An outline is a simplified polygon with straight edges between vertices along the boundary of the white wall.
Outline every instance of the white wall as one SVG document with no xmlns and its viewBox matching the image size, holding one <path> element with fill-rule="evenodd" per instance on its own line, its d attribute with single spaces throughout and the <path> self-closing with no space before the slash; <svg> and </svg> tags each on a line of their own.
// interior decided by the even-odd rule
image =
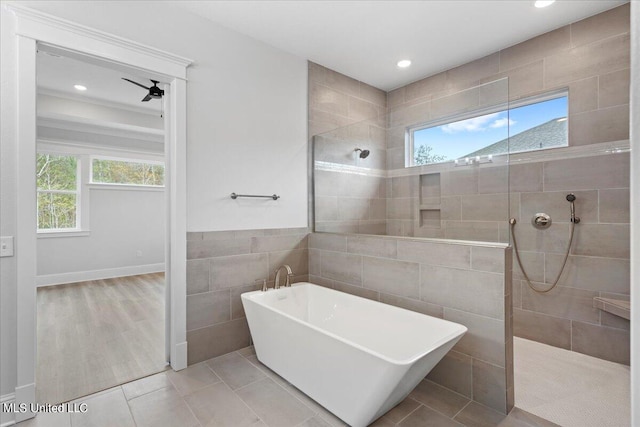
<svg viewBox="0 0 640 427">
<path fill-rule="evenodd" d="M 194 63 L 188 70 L 187 98 L 188 142 L 188 231 L 296 227 L 307 226 L 306 122 L 307 66 L 306 61 L 220 26 L 168 4 L 153 2 L 153 14 L 149 14 L 149 2 L 75 2 L 50 1 L 46 2 L 20 2 L 27 6 L 193 59 Z M 230 192 L 258 194 L 278 194 L 283 197 L 277 202 L 249 200 L 232 201 L 229 197 Z"/>
<path fill-rule="evenodd" d="M 0 235 L 5 236 L 15 235 L 16 225 L 16 170 L 15 166 L 16 152 L 16 147 L 14 143 L 16 136 L 16 130 L 14 124 L 16 120 L 15 108 L 5 108 L 15 105 L 16 93 L 15 89 L 16 57 L 14 41 L 10 35 L 13 31 L 14 23 L 8 13 L 0 9 L 0 115 L 0 177 Z M 0 260 L 0 395 L 5 395 L 13 392 L 17 382 L 16 361 L 16 348 L 17 344 L 15 324 L 16 314 L 16 257 L 6 257 Z"/>
<path fill-rule="evenodd" d="M 68 273 L 87 272 L 103 270 L 127 271 L 126 267 L 133 267 L 164 263 L 164 191 L 135 189 L 117 189 L 110 188 L 91 188 L 90 193 L 90 235 L 77 237 L 39 238 L 37 242 L 37 276 L 55 275 L 59 277 L 39 277 L 39 284 L 65 283 L 65 274 L 73 280 L 81 275 Z M 141 256 L 137 256 L 137 251 L 141 251 Z"/>
<path fill-rule="evenodd" d="M 307 227 L 307 178 L 306 145 L 307 67 L 306 60 L 291 55 L 162 2 L 108 2 L 48 1 L 44 2 L 19 2 L 23 5 L 195 60 L 188 71 L 187 98 L 188 207 L 188 231 L 233 229 Z M 2 235 L 15 235 L 15 169 L 12 162 L 15 157 L 15 60 L 12 22 L 3 10 L 1 34 L 2 52 L 1 62 L 2 84 L 1 132 L 2 166 Z M 15 319 L 16 283 L 15 258 L 2 258 L 1 349 L 0 394 L 12 393 L 16 384 L 16 342 Z M 245 200 L 231 201 L 228 196 L 232 191 L 268 194 L 277 193 L 283 197 L 278 202 Z"/>
</svg>

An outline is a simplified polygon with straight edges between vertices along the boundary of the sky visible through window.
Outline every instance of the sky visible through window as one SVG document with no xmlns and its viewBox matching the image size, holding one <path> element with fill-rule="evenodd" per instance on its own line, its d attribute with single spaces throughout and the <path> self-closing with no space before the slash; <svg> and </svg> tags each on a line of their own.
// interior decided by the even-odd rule
<svg viewBox="0 0 640 427">
<path fill-rule="evenodd" d="M 567 106 L 568 98 L 565 96 L 553 99 L 502 111 L 425 129 L 414 131 L 413 135 L 414 147 L 414 152 L 418 151 L 422 145 L 426 145 L 432 148 L 431 155 L 439 156 L 440 161 L 449 161 L 461 158 L 468 154 L 499 141 L 527 130 L 554 119 L 562 118 L 567 116 Z"/>
</svg>

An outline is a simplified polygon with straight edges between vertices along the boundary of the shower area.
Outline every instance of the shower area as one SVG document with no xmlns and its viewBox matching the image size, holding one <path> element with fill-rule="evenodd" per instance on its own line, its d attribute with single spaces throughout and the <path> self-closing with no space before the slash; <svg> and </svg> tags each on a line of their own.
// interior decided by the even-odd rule
<svg viewBox="0 0 640 427">
<path fill-rule="evenodd" d="M 309 133 L 312 156 L 311 210 L 314 228 L 310 245 L 310 279 L 334 288 L 447 319 L 447 309 L 442 294 L 456 292 L 451 306 L 474 314 L 464 318 L 470 333 L 427 379 L 502 413 L 514 406 L 562 425 L 629 425 L 629 295 L 630 291 L 628 95 L 628 50 L 624 35 L 593 41 L 585 47 L 567 47 L 565 57 L 555 52 L 538 52 L 539 59 L 522 56 L 516 46 L 386 93 L 316 64 L 309 63 L 310 109 Z M 504 307 L 495 315 L 485 311 L 484 293 L 491 273 L 504 278 Z M 415 294 L 403 286 L 366 285 L 381 275 L 392 281 L 414 268 L 408 261 L 420 262 L 413 276 L 421 285 Z M 492 368 L 503 367 L 506 378 L 490 385 L 476 386 Z M 367 276 L 368 263 L 389 267 Z M 622 56 L 606 62 L 602 57 L 586 58 L 598 48 L 598 56 Z M 469 257 L 458 263 L 457 253 L 470 247 Z M 576 54 L 590 64 L 567 64 Z M 505 322 L 498 326 L 483 323 L 490 316 Z M 495 345 L 502 354 L 496 359 L 487 348 Z M 488 256 L 495 247 L 504 251 L 504 256 Z M 350 272 L 348 264 L 360 263 L 362 278 L 355 267 Z M 480 395 L 490 388 L 498 398 Z M 460 292 L 472 295 L 462 304 Z M 471 380 L 460 380 L 468 368 Z M 491 337 L 497 328 L 503 337 Z M 360 261 L 353 254 L 365 254 Z"/>
</svg>

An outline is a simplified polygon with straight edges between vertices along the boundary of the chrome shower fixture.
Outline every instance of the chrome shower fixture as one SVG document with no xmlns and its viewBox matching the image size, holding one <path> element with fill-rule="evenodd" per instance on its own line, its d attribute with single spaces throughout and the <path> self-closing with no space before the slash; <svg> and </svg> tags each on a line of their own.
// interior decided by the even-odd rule
<svg viewBox="0 0 640 427">
<path fill-rule="evenodd" d="M 359 148 L 357 148 L 353 151 L 356 152 L 360 151 L 359 157 L 363 159 L 368 157 L 370 153 L 370 150 L 363 150 Z"/>
<path fill-rule="evenodd" d="M 576 200 L 576 196 L 572 193 L 570 193 L 566 196 L 566 200 L 571 203 L 570 204 L 570 221 L 575 224 L 579 223 L 580 222 L 580 218 L 575 216 L 575 208 L 574 201 Z"/>
</svg>

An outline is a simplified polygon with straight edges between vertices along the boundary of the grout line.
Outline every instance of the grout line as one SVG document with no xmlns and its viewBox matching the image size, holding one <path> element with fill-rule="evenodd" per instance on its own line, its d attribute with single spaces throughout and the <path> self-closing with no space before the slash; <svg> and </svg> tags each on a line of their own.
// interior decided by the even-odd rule
<svg viewBox="0 0 640 427">
<path fill-rule="evenodd" d="M 463 410 L 473 402 L 473 400 L 470 400 L 467 404 L 463 405 L 465 406 L 459 410 L 451 419 L 455 421 L 455 417 L 459 415 Z"/>
<path fill-rule="evenodd" d="M 420 402 L 416 401 L 416 402 L 420 404 L 413 410 L 410 412 L 404 417 L 398 421 L 395 425 L 399 425 L 400 424 L 405 420 L 412 414 L 422 407 L 423 406 L 427 407 L 426 406 Z M 405 398 L 406 399 L 410 397 Z M 384 415 L 383 416 L 384 418 Z"/>
</svg>

